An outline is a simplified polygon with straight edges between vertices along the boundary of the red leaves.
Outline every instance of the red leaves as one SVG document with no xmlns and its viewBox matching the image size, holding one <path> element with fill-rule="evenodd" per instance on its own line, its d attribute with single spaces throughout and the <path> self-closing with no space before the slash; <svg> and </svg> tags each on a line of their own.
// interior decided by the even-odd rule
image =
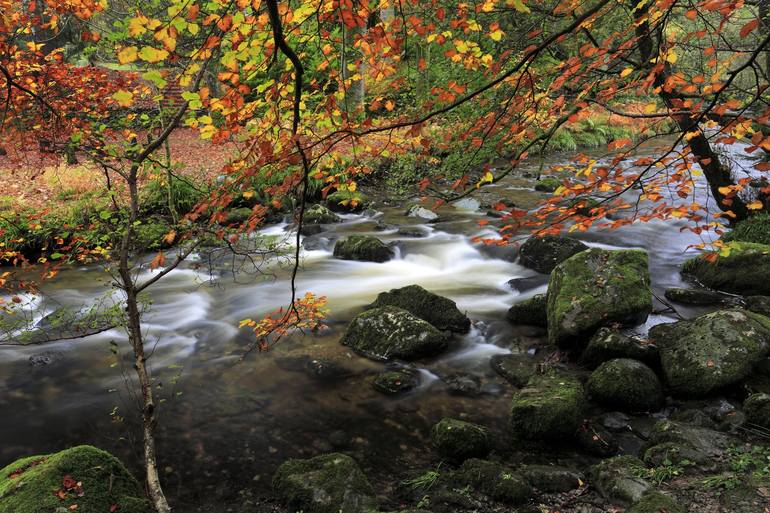
<svg viewBox="0 0 770 513">
<path fill-rule="evenodd" d="M 744 25 L 740 30 L 740 37 L 744 38 L 746 37 L 759 26 L 759 19 L 753 19 Z"/>
</svg>

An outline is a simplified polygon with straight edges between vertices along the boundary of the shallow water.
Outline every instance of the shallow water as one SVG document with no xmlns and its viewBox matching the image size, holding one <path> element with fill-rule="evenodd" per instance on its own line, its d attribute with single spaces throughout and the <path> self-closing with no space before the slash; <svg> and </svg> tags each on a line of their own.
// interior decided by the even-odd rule
<svg viewBox="0 0 770 513">
<path fill-rule="evenodd" d="M 476 201 L 440 209 L 447 221 L 429 225 L 403 215 L 405 208 L 388 208 L 374 216 L 352 215 L 315 238 L 312 250 L 304 251 L 297 292 L 311 291 L 329 299 L 329 328 L 319 334 L 293 335 L 267 353 L 253 353 L 238 362 L 250 340 L 248 331 L 236 329 L 241 318 L 256 318 L 289 301 L 288 269 L 278 260 L 263 265 L 264 275 L 232 274 L 232 266 L 223 260 L 210 267 L 198 256 L 152 287 L 152 302 L 144 319 L 153 372 L 162 402 L 159 439 L 168 492 L 184 510 L 204 503 L 211 512 L 268 492 L 270 477 L 279 463 L 290 457 L 307 456 L 338 449 L 353 453 L 379 482 L 397 484 L 397 475 L 434 461 L 427 443 L 429 427 L 444 415 L 466 416 L 503 434 L 510 388 L 488 368 L 491 355 L 534 348 L 542 339 L 540 330 L 510 326 L 504 319 L 509 305 L 545 290 L 545 276 L 530 290 L 518 291 L 508 286 L 509 279 L 537 277 L 536 273 L 517 264 L 515 248 L 484 247 L 470 243 L 473 235 L 493 236 L 493 230 L 476 224 L 485 214 Z M 137 408 L 129 383 L 133 380 L 125 334 L 118 328 L 86 338 L 33 347 L 0 348 L 0 467 L 21 456 L 54 451 L 78 443 L 91 443 L 116 453 L 137 469 L 140 445 L 134 437 Z M 368 384 L 374 374 L 385 367 L 352 354 L 337 342 L 347 322 L 380 292 L 415 283 L 452 299 L 475 321 L 470 333 L 456 339 L 451 349 L 436 359 L 416 364 L 423 381 L 419 389 L 397 399 L 383 397 Z M 654 292 L 661 297 L 666 287 L 683 285 L 677 266 L 692 254 L 686 249 L 701 240 L 675 222 L 653 222 L 610 232 L 589 232 L 578 236 L 590 245 L 613 248 L 643 248 L 649 252 Z M 78 307 L 98 301 L 115 301 L 101 268 L 92 267 L 66 271 L 44 290 L 44 299 L 29 302 L 27 314 L 38 320 L 58 306 Z M 336 238 L 349 233 L 371 233 L 397 246 L 397 258 L 383 264 L 334 260 L 330 250 Z M 297 370 L 296 359 L 306 356 L 333 359 L 350 372 L 344 379 L 325 381 Z M 474 396 L 453 395 L 443 379 L 459 373 L 472 375 L 480 384 Z M 522 192 L 520 178 L 483 191 L 481 202 Z M 377 222 L 397 226 L 417 226 L 428 234 L 423 238 L 402 237 L 393 229 L 379 230 Z M 29 358 L 47 351 L 52 361 L 46 366 L 31 366 Z M 266 229 L 265 234 L 293 238 L 283 224 Z M 654 314 L 640 331 L 671 318 Z M 386 497 L 391 490 L 385 485 L 378 493 Z M 680 309 L 687 316 L 698 310 Z M 116 343 L 122 358 L 113 354 Z M 706 195 L 702 184 L 697 194 Z"/>
</svg>

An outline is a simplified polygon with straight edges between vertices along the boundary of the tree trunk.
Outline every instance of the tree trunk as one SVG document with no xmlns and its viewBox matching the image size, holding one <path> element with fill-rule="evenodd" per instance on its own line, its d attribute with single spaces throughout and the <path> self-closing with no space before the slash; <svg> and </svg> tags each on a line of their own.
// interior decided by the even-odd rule
<svg viewBox="0 0 770 513">
<path fill-rule="evenodd" d="M 359 112 L 363 111 L 365 94 L 365 81 L 364 77 L 365 69 L 363 62 L 354 66 L 354 63 L 360 59 L 360 55 L 353 45 L 360 35 L 365 34 L 366 27 L 356 27 L 352 28 L 348 27 L 343 24 L 343 44 L 341 60 L 342 77 L 345 82 L 344 100 L 345 110 L 352 118 Z M 358 78 L 348 83 L 349 80 L 358 74 Z"/>
</svg>

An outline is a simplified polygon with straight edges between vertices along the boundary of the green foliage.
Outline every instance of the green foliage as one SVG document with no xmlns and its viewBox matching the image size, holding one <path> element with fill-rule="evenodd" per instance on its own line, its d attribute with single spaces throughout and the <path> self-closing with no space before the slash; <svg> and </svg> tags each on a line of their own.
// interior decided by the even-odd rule
<svg viewBox="0 0 770 513">
<path fill-rule="evenodd" d="M 168 216 L 181 216 L 191 211 L 195 205 L 201 201 L 206 192 L 188 179 L 172 175 L 170 181 L 166 175 L 162 175 L 149 181 L 142 191 L 141 206 L 143 212 L 149 214 L 156 214 Z"/>
<path fill-rule="evenodd" d="M 663 483 L 671 480 L 682 475 L 687 467 L 694 465 L 691 460 L 683 459 L 675 463 L 670 458 L 665 458 L 660 465 L 651 468 L 635 469 L 634 474 L 638 477 L 643 478 L 652 482 L 658 487 Z"/>
<path fill-rule="evenodd" d="M 757 214 L 737 223 L 730 232 L 727 233 L 721 238 L 726 241 L 736 241 L 766 244 L 770 245 L 770 214 Z"/>
<path fill-rule="evenodd" d="M 440 463 L 435 470 L 429 470 L 413 478 L 402 481 L 402 484 L 412 490 L 428 491 L 435 485 L 441 475 L 440 471 L 441 465 Z"/>
</svg>

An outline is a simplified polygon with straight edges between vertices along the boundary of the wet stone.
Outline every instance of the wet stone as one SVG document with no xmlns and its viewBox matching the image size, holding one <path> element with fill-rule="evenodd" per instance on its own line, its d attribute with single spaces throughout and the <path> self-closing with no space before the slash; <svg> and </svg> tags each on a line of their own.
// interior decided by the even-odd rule
<svg viewBox="0 0 770 513">
<path fill-rule="evenodd" d="M 471 396 L 480 395 L 482 387 L 481 379 L 477 376 L 461 373 L 457 373 L 440 377 L 447 387 L 448 392 L 452 395 L 465 396 Z"/>
<path fill-rule="evenodd" d="M 410 369 L 400 369 L 398 370 L 386 371 L 381 373 L 376 376 L 372 383 L 372 387 L 379 392 L 388 395 L 394 395 L 406 392 L 419 386 L 420 382 L 420 377 L 418 372 Z"/>
</svg>

